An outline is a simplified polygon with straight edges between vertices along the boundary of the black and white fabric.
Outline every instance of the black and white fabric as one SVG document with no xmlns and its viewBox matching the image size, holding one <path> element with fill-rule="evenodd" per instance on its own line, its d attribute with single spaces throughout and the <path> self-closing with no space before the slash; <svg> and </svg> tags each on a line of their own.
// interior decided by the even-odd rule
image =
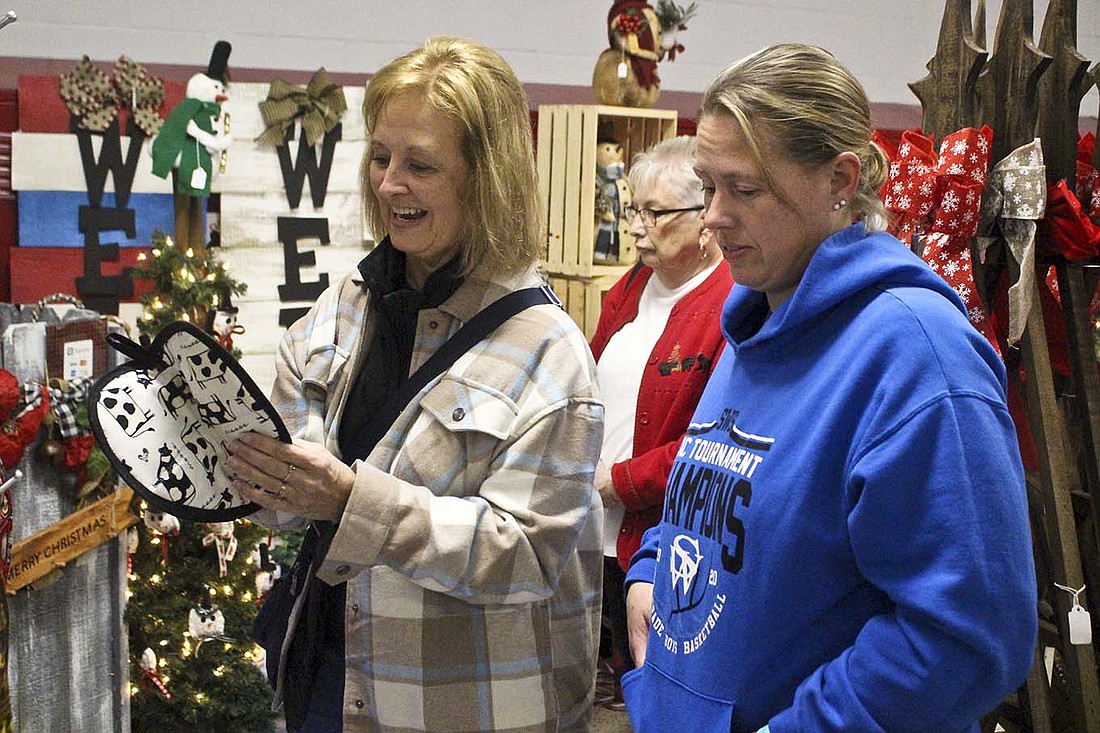
<svg viewBox="0 0 1100 733">
<path fill-rule="evenodd" d="M 58 429 L 61 438 L 66 439 L 79 436 L 87 433 L 79 426 L 77 411 L 80 405 L 86 400 L 93 381 L 87 377 L 75 377 L 68 380 L 53 380 L 49 386 L 50 406 L 52 411 L 56 417 Z"/>
<path fill-rule="evenodd" d="M 26 382 L 21 385 L 21 397 L 17 408 L 13 411 L 12 420 L 16 420 L 29 412 L 38 408 L 41 403 L 42 397 L 42 390 L 41 385 L 33 382 Z"/>
<path fill-rule="evenodd" d="M 93 385 L 89 395 L 89 411 L 94 434 L 121 478 L 153 506 L 182 518 L 207 522 L 229 521 L 249 514 L 260 508 L 232 490 L 227 465 L 227 443 L 245 432 L 254 431 L 291 443 L 287 429 L 265 396 L 239 363 L 213 337 L 192 324 L 178 321 L 164 328 L 146 349 L 119 334 L 110 334 L 108 344 L 132 359 L 107 373 Z"/>
</svg>

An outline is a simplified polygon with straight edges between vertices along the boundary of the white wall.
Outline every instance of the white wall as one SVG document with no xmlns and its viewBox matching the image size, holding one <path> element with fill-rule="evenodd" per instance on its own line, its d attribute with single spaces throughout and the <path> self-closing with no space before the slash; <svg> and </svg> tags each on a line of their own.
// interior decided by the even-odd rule
<svg viewBox="0 0 1100 733">
<path fill-rule="evenodd" d="M 610 0 L 553 0 L 549 3 L 526 0 L 298 0 L 237 0 L 177 2 L 166 0 L 70 0 L 66 2 L 6 0 L 20 20 L 0 32 L 0 56 L 66 58 L 111 61 L 124 54 L 139 62 L 204 65 L 215 40 L 226 39 L 234 45 L 230 66 L 314 71 L 321 65 L 334 72 L 368 73 L 434 34 L 448 33 L 472 37 L 501 51 L 524 82 L 588 86 L 596 57 L 607 45 L 605 24 Z M 660 64 L 664 89 L 700 93 L 712 77 L 729 62 L 761 46 L 784 40 L 808 42 L 828 47 L 858 75 L 874 103 L 917 104 L 906 84 L 925 76 L 925 62 L 934 55 L 945 0 L 697 0 L 701 11 L 682 38 L 687 51 L 674 62 Z M 1078 0 L 1078 50 L 1094 63 L 1100 61 L 1100 0 Z M 987 2 L 988 44 L 991 48 L 1001 1 Z M 1093 89 L 1082 106 L 1082 115 L 1096 117 L 1098 95 Z M 1036 0 L 1034 36 L 1038 38 L 1048 2 Z"/>
</svg>

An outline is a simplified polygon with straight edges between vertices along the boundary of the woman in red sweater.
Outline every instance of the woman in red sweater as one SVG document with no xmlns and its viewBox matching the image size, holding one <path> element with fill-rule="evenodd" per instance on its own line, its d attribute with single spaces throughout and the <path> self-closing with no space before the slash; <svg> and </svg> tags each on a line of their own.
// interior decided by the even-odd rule
<svg viewBox="0 0 1100 733">
<path fill-rule="evenodd" d="M 611 663 L 615 678 L 614 695 L 605 694 L 601 702 L 616 707 L 621 701 L 617 680 L 632 667 L 627 636 L 623 588 L 624 572 L 646 529 L 659 522 L 669 471 L 680 442 L 724 342 L 719 329 L 719 315 L 733 280 L 712 235 L 702 227 L 702 185 L 693 172 L 693 138 L 679 137 L 662 142 L 634 158 L 629 174 L 634 206 L 626 209 L 640 262 L 607 292 L 591 347 L 597 362 L 597 379 L 606 408 L 603 445 L 594 483 L 604 502 L 604 612 L 610 633 Z"/>
</svg>

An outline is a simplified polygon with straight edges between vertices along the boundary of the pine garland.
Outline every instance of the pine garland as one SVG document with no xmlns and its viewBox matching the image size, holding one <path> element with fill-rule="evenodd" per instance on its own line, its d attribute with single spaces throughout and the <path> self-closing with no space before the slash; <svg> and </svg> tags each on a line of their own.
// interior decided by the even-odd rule
<svg viewBox="0 0 1100 733">
<path fill-rule="evenodd" d="M 686 23 L 697 15 L 698 10 L 696 2 L 692 2 L 688 7 L 676 4 L 673 0 L 659 0 L 654 10 L 660 22 L 662 31 L 669 31 L 677 29 L 685 29 Z"/>
</svg>

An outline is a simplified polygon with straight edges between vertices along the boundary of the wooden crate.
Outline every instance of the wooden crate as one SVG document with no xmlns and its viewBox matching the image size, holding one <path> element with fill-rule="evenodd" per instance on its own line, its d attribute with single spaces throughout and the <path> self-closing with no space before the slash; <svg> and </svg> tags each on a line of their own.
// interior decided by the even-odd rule
<svg viewBox="0 0 1100 733">
<path fill-rule="evenodd" d="M 540 199 L 547 224 L 546 270 L 551 273 L 573 276 L 593 277 L 622 271 L 622 266 L 633 264 L 635 257 L 632 237 L 628 234 L 621 238 L 618 263 L 596 263 L 593 258 L 597 231 L 595 203 L 596 193 L 596 154 L 598 130 L 606 127 L 624 147 L 624 156 L 628 169 L 634 155 L 665 139 L 676 136 L 677 111 L 594 105 L 541 105 L 538 110 L 538 136 L 537 157 Z"/>
<path fill-rule="evenodd" d="M 549 277 L 551 286 L 562 302 L 566 311 L 582 330 L 586 338 L 590 340 L 595 332 L 602 307 L 603 298 L 607 291 L 630 269 L 630 265 L 609 266 L 605 265 L 600 268 L 608 273 L 590 277 L 567 276 L 551 273 Z"/>
</svg>

